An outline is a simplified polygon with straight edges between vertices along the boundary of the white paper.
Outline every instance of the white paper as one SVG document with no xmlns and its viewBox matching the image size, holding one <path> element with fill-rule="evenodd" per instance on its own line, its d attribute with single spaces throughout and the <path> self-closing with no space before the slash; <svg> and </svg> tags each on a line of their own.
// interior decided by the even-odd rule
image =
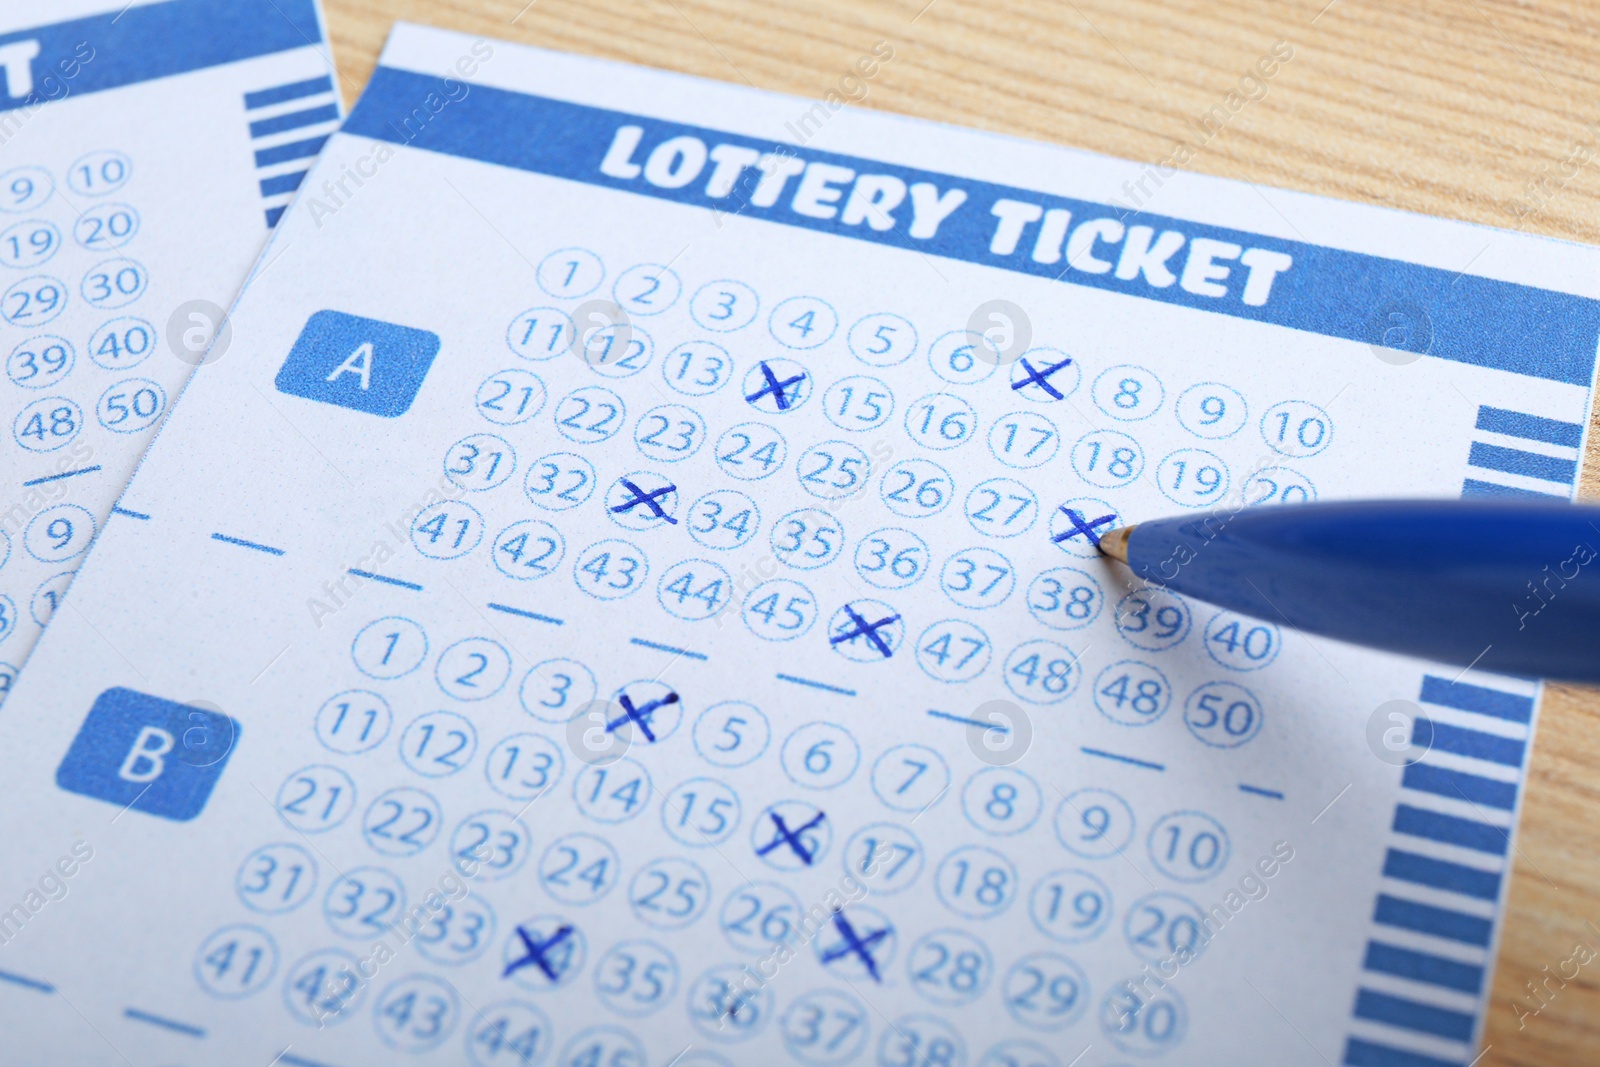
<svg viewBox="0 0 1600 1067">
<path fill-rule="evenodd" d="M 198 372 L 119 506 L 101 541 L 0 721 L 0 768 L 18 811 L 0 849 L 9 889 L 0 1008 L 12 1046 L 59 1061 L 632 1065 L 811 1064 L 1469 1063 L 1482 1023 L 1535 687 L 1314 640 L 1136 587 L 1070 532 L 1068 516 L 1154 518 L 1211 502 L 1530 491 L 1570 497 L 1593 372 L 1596 262 L 1590 249 L 1195 176 L 1169 175 L 1142 217 L 1107 207 L 1145 168 L 1080 153 L 419 28 L 401 27 L 347 129 L 333 138 L 235 310 L 230 353 Z M 993 299 L 1032 334 L 1021 358 L 992 367 L 966 333 L 1006 325 L 972 316 Z M 566 317 L 599 299 L 622 305 L 634 345 L 601 330 L 572 352 Z M 783 191 L 715 179 L 764 147 Z M 1420 704 L 1432 748 L 1404 751 Z"/>
</svg>

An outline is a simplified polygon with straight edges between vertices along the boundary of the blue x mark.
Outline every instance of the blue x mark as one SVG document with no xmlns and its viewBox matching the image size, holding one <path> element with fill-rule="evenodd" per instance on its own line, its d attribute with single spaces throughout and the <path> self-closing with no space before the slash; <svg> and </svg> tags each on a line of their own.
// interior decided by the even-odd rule
<svg viewBox="0 0 1600 1067">
<path fill-rule="evenodd" d="M 886 659 L 892 656 L 892 649 L 877 631 L 899 620 L 899 614 L 892 615 L 869 624 L 847 604 L 842 608 L 855 628 L 846 633 L 836 634 L 830 637 L 830 643 L 836 645 L 864 636 Z"/>
<path fill-rule="evenodd" d="M 787 410 L 791 404 L 788 393 L 789 388 L 803 382 L 806 377 L 804 372 L 780 381 L 776 376 L 766 361 L 760 361 L 759 367 L 767 383 L 755 393 L 745 396 L 747 401 L 753 403 L 762 397 L 771 394 L 774 398 L 779 412 Z"/>
<path fill-rule="evenodd" d="M 1047 366 L 1041 370 L 1035 368 L 1027 358 L 1022 358 L 1019 362 L 1026 375 L 1022 380 L 1012 383 L 1011 388 L 1015 391 L 1020 390 L 1029 385 L 1037 384 L 1053 399 L 1061 399 L 1065 396 L 1047 380 L 1050 376 L 1073 363 L 1071 357 Z"/>
<path fill-rule="evenodd" d="M 618 698 L 624 712 L 622 716 L 606 724 L 606 732 L 613 732 L 629 722 L 635 723 L 649 742 L 654 743 L 657 739 L 648 724 L 648 719 L 657 709 L 678 703 L 680 696 L 675 692 L 669 692 L 664 698 L 649 701 L 641 708 L 635 708 L 631 698 L 624 692 Z"/>
<path fill-rule="evenodd" d="M 1067 516 L 1075 528 L 1051 538 L 1054 543 L 1061 543 L 1080 535 L 1085 536 L 1091 544 L 1098 546 L 1101 538 L 1096 531 L 1096 527 L 1115 522 L 1117 517 L 1115 514 L 1104 515 L 1095 519 L 1086 521 L 1081 514 L 1063 505 L 1058 510 Z"/>
<path fill-rule="evenodd" d="M 826 815 L 820 811 L 804 825 L 792 831 L 777 812 L 769 812 L 769 816 L 775 826 L 775 835 L 768 844 L 756 850 L 758 856 L 765 856 L 780 846 L 786 844 L 801 860 L 808 867 L 814 862 L 814 854 L 801 839 L 801 835 L 822 823 Z"/>
<path fill-rule="evenodd" d="M 642 504 L 649 508 L 655 518 L 663 520 L 669 524 L 677 524 L 677 520 L 666 513 L 665 509 L 657 501 L 661 498 L 675 491 L 675 485 L 670 484 L 647 493 L 626 477 L 619 481 L 623 487 L 634 495 L 631 499 L 609 509 L 614 513 L 624 513 Z"/>
<path fill-rule="evenodd" d="M 888 937 L 891 930 L 886 928 L 872 932 L 862 938 L 844 916 L 842 910 L 834 909 L 832 918 L 833 924 L 844 943 L 823 953 L 820 961 L 825 965 L 852 955 L 858 957 L 872 978 L 881 984 L 882 980 L 877 967 L 877 963 L 871 951 L 872 946 Z"/>
<path fill-rule="evenodd" d="M 553 983 L 559 982 L 560 972 L 555 963 L 548 958 L 550 951 L 573 934 L 573 927 L 564 923 L 546 940 L 538 940 L 525 928 L 519 925 L 515 931 L 527 953 L 524 957 L 507 964 L 502 974 L 504 978 L 527 966 L 535 966 Z"/>
</svg>

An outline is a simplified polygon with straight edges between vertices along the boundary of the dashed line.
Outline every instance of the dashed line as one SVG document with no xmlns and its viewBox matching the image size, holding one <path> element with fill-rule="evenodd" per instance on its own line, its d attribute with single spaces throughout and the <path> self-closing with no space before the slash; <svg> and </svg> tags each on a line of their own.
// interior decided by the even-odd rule
<svg viewBox="0 0 1600 1067">
<path fill-rule="evenodd" d="M 23 487 L 31 487 L 95 472 L 102 470 L 101 464 L 75 470 L 22 482 Z"/>
<path fill-rule="evenodd" d="M 124 508 L 120 506 L 114 506 L 112 510 L 113 514 L 121 515 L 145 521 L 149 521 L 151 517 L 150 515 Z"/>
<path fill-rule="evenodd" d="M 348 573 L 355 576 L 380 582 L 386 584 L 410 589 L 416 591 L 422 591 L 424 587 L 419 584 L 382 575 L 376 573 L 354 568 L 349 568 Z"/>
<path fill-rule="evenodd" d="M 329 1067 L 325 1063 L 292 1054 L 286 1049 L 279 1056 L 275 1062 L 293 1067 Z"/>
<path fill-rule="evenodd" d="M 10 972 L 0 970 L 0 981 L 4 981 L 42 992 L 52 994 L 56 992 L 55 987 L 49 983 Z"/>
<path fill-rule="evenodd" d="M 1279 800 L 1285 799 L 1285 795 L 1279 791 L 1264 788 L 1241 783 L 1238 788 L 1243 792 Z"/>
<path fill-rule="evenodd" d="M 248 548 L 281 557 L 286 555 L 286 550 L 214 532 L 211 536 L 213 540 Z"/>
<path fill-rule="evenodd" d="M 198 1038 L 203 1038 L 207 1035 L 203 1028 L 193 1025 L 170 1019 L 134 1008 L 130 1007 L 124 1009 L 123 1015 L 129 1019 L 146 1023 Z"/>
<path fill-rule="evenodd" d="M 642 638 L 634 637 L 629 639 L 631 644 L 702 661 L 708 661 L 708 655 L 679 647 L 651 641 Z"/>
<path fill-rule="evenodd" d="M 1133 757 L 1082 746 L 1079 750 L 1086 754 L 1125 763 L 1132 765 L 1164 772 L 1166 768 L 1164 764 L 1144 760 Z"/>
<path fill-rule="evenodd" d="M 486 607 L 504 613 L 547 623 L 559 626 L 564 624 L 564 620 L 554 617 L 506 605 L 490 602 Z"/>
<path fill-rule="evenodd" d="M 852 697 L 857 695 L 856 690 L 832 685 L 779 672 L 776 677 L 781 680 L 812 688 Z"/>
<path fill-rule="evenodd" d="M 1003 734 L 1010 732 L 1009 728 L 1003 725 L 985 722 L 937 710 L 930 710 L 926 712 L 929 716 Z"/>
</svg>

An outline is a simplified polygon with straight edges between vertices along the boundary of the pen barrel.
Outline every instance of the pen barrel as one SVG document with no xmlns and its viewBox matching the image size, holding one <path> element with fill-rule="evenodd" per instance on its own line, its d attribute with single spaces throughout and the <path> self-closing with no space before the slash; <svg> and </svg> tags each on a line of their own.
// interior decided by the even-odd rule
<svg viewBox="0 0 1600 1067">
<path fill-rule="evenodd" d="M 1600 508 L 1552 503 L 1434 500 L 1312 504 L 1230 510 L 1137 524 L 1127 542 L 1128 564 L 1137 575 L 1178 593 L 1306 632 L 1439 661 L 1515 675 L 1600 683 Z"/>
</svg>

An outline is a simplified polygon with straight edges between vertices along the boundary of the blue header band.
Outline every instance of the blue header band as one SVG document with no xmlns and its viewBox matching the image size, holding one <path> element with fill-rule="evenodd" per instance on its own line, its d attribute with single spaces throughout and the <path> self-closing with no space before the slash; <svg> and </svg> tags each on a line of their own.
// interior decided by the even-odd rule
<svg viewBox="0 0 1600 1067">
<path fill-rule="evenodd" d="M 380 66 L 343 130 L 351 134 L 575 181 L 1296 329 L 1589 387 L 1600 333 L 1600 301 L 1384 258 L 1049 195 L 1039 192 L 768 141 Z"/>
<path fill-rule="evenodd" d="M 0 117 L 5 109 L 31 106 L 322 43 L 322 34 L 313 0 L 170 0 L 0 35 Z"/>
</svg>

